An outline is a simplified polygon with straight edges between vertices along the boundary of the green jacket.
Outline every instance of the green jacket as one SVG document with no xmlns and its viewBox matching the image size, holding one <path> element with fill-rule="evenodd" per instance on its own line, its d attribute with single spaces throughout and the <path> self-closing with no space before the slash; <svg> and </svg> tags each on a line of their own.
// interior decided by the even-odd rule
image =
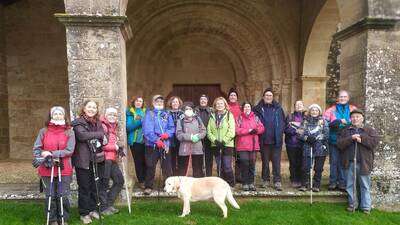
<svg viewBox="0 0 400 225">
<path fill-rule="evenodd" d="M 226 147 L 234 147 L 235 127 L 235 120 L 233 116 L 233 114 L 228 111 L 227 111 L 221 121 L 221 123 L 219 127 L 217 127 L 216 120 L 216 113 L 211 114 L 207 128 L 207 136 L 211 143 L 212 143 L 211 146 L 215 147 L 215 141 L 217 140 L 223 142 L 224 142 Z"/>
</svg>

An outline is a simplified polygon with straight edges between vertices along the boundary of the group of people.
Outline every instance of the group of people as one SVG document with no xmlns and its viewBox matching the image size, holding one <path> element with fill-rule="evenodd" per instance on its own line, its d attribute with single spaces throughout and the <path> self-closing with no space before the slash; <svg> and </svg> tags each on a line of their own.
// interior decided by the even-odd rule
<svg viewBox="0 0 400 225">
<path fill-rule="evenodd" d="M 282 191 L 281 176 L 281 154 L 284 141 L 289 161 L 290 180 L 293 187 L 303 191 L 311 190 L 315 192 L 320 191 L 322 174 L 326 158 L 329 154 L 330 172 L 329 190 L 342 190 L 348 193 L 349 211 L 354 211 L 357 207 L 367 214 L 371 209 L 370 185 L 374 151 L 379 139 L 374 129 L 364 125 L 364 113 L 349 103 L 349 92 L 340 90 L 337 103 L 323 112 L 319 105 L 313 103 L 306 109 L 302 101 L 296 101 L 294 112 L 286 116 L 280 104 L 275 100 L 273 90 L 268 88 L 263 93 L 262 98 L 255 107 L 248 101 L 239 104 L 239 94 L 234 88 L 229 91 L 227 100 L 223 97 L 216 98 L 210 107 L 208 96 L 204 94 L 200 97 L 198 107 L 192 102 L 184 102 L 177 96 L 170 97 L 165 105 L 164 96 L 156 95 L 152 97 L 152 107 L 146 107 L 143 97 L 134 97 L 126 109 L 126 122 L 127 140 L 134 160 L 137 182 L 146 194 L 150 194 L 154 186 L 156 168 L 159 160 L 164 180 L 170 176 L 190 176 L 199 177 L 216 175 L 222 177 L 232 187 L 239 182 L 244 191 L 256 191 L 255 179 L 257 151 L 261 153 L 262 166 L 260 186 L 264 188 L 271 186 L 278 191 Z M 82 222 L 87 224 L 103 215 L 110 215 L 118 212 L 113 204 L 125 181 L 117 162 L 118 157 L 124 157 L 125 153 L 117 136 L 118 116 L 117 108 L 106 108 L 104 116 L 99 116 L 98 104 L 93 101 L 85 101 L 79 116 L 70 124 L 66 121 L 65 110 L 58 106 L 51 108 L 45 128 L 41 129 L 34 145 L 34 163 L 37 167 L 46 191 L 46 196 L 55 196 L 50 203 L 51 207 L 46 203 L 50 220 L 53 224 L 68 218 L 69 204 L 67 197 L 63 203 L 64 213 L 60 214 L 59 196 L 68 196 L 73 166 L 75 170 L 78 186 L 78 207 Z M 354 192 L 354 177 L 358 178 L 360 196 Z M 61 181 L 52 188 L 52 176 L 62 176 Z M 62 167 L 62 173 L 53 175 L 52 167 Z M 214 160 L 217 174 L 213 174 Z M 310 174 L 313 169 L 314 174 L 311 182 Z M 270 171 L 270 160 L 272 164 L 272 175 Z M 193 173 L 189 174 L 191 168 Z"/>
</svg>

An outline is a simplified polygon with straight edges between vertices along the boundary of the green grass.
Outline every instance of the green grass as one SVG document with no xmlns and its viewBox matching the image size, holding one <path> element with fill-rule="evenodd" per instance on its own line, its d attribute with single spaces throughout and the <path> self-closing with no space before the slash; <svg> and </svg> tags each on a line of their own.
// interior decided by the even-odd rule
<svg viewBox="0 0 400 225">
<path fill-rule="evenodd" d="M 400 224 L 400 213 L 393 213 L 374 210 L 368 215 L 358 212 L 352 214 L 345 211 L 346 204 L 340 203 L 316 203 L 311 206 L 307 203 L 302 202 L 284 201 L 252 200 L 244 200 L 238 201 L 242 209 L 238 210 L 229 207 L 229 215 L 227 219 L 223 219 L 220 209 L 213 202 L 192 203 L 191 215 L 184 218 L 177 217 L 181 213 L 182 205 L 179 201 L 163 200 L 140 200 L 133 203 L 133 214 L 129 215 L 126 207 L 121 207 L 121 213 L 105 218 L 104 225 L 131 224 L 146 225 L 180 224 L 189 225 L 226 224 L 245 225 L 258 224 L 263 225 L 270 224 L 279 225 L 288 224 L 292 225 L 301 224 L 322 224 L 327 225 L 334 224 L 343 225 L 348 224 L 354 225 L 359 224 L 365 225 L 369 224 L 373 225 L 378 224 Z M 0 225 L 7 225 L 18 224 L 31 225 L 44 224 L 45 219 L 43 211 L 44 204 L 40 203 L 4 201 L 0 201 Z M 68 224 L 80 224 L 77 209 L 73 207 L 72 212 L 72 217 Z M 97 220 L 94 224 L 100 224 Z"/>
</svg>

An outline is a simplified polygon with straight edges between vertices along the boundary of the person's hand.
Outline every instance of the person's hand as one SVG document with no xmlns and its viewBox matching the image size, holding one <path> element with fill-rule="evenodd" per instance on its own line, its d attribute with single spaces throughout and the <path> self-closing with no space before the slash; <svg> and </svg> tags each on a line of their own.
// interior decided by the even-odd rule
<svg viewBox="0 0 400 225">
<path fill-rule="evenodd" d="M 137 120 L 141 120 L 143 118 L 141 116 L 137 115 L 136 115 L 134 119 Z"/>
<path fill-rule="evenodd" d="M 343 124 L 347 124 L 347 121 L 345 119 L 341 119 L 341 123 Z"/>
<path fill-rule="evenodd" d="M 352 135 L 352 140 L 358 140 L 356 139 L 361 137 L 360 136 L 359 134 L 356 134 Z"/>
<path fill-rule="evenodd" d="M 42 151 L 41 155 L 44 159 L 45 158 L 48 156 L 52 156 L 52 153 L 49 151 Z"/>
<path fill-rule="evenodd" d="M 120 147 L 116 144 L 115 145 L 115 150 L 118 151 Z"/>
<path fill-rule="evenodd" d="M 118 151 L 118 156 L 121 158 L 126 156 L 125 152 L 123 147 L 118 147 L 117 153 Z"/>
<path fill-rule="evenodd" d="M 215 142 L 215 146 L 219 149 L 223 148 L 224 144 L 223 146 L 223 142 L 216 140 Z"/>
<path fill-rule="evenodd" d="M 312 136 L 308 136 L 306 140 L 308 143 L 313 144 L 316 142 L 316 137 L 311 135 Z"/>
<path fill-rule="evenodd" d="M 248 133 L 252 135 L 253 135 L 257 134 L 257 130 L 255 129 L 250 129 L 252 130 Z"/>
<path fill-rule="evenodd" d="M 163 140 L 167 140 L 169 137 L 170 136 L 166 133 L 164 133 L 160 135 L 160 139 Z"/>
<path fill-rule="evenodd" d="M 356 137 L 356 141 L 359 143 L 361 143 L 361 136 L 357 136 L 359 137 Z"/>
<path fill-rule="evenodd" d="M 200 139 L 198 135 L 199 134 L 194 134 L 196 135 L 192 135 L 191 138 L 191 139 L 193 143 L 197 143 Z"/>
<path fill-rule="evenodd" d="M 165 149 L 165 145 L 163 141 L 162 140 L 158 140 L 156 143 L 157 148 L 161 149 Z"/>
</svg>

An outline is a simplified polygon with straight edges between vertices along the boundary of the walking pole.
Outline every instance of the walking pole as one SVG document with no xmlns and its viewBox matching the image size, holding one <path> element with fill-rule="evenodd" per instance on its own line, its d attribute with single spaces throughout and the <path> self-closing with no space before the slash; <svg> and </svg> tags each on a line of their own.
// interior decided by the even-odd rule
<svg viewBox="0 0 400 225">
<path fill-rule="evenodd" d="M 92 139 L 89 143 L 92 149 L 93 156 L 92 157 L 92 166 L 94 178 L 95 183 L 96 195 L 96 202 L 98 210 L 100 222 L 101 225 L 103 225 L 103 221 L 101 213 L 101 204 L 99 196 L 99 190 L 98 183 L 99 179 L 98 174 L 98 169 L 96 160 L 96 156 L 97 150 L 96 145 L 95 147 Z M 96 139 L 95 141 L 97 141 Z"/>
<path fill-rule="evenodd" d="M 353 167 L 353 211 L 355 211 L 356 207 L 355 201 L 357 197 L 356 196 L 357 190 L 356 192 L 357 185 L 356 187 L 357 176 L 356 172 L 357 158 L 356 159 L 357 154 L 358 144 L 356 140 L 355 142 L 355 149 L 353 163 L 354 164 Z"/>
<path fill-rule="evenodd" d="M 310 149 L 311 159 L 311 164 L 309 172 L 310 186 L 310 203 L 312 206 L 313 202 L 313 187 L 312 172 L 314 162 L 313 157 L 313 149 L 312 145 Z"/>
<path fill-rule="evenodd" d="M 51 204 L 52 197 L 53 193 L 53 188 L 54 172 L 54 163 L 51 168 L 50 185 L 49 195 L 48 202 L 47 213 L 47 217 L 46 224 L 49 225 L 50 214 Z"/>
<path fill-rule="evenodd" d="M 129 214 L 131 214 L 131 201 L 130 197 L 129 192 L 127 181 L 127 179 L 126 166 L 124 162 L 128 159 L 125 157 L 122 157 L 122 169 L 125 182 L 124 181 L 125 185 L 126 195 L 128 207 Z M 125 158 L 125 160 L 123 159 Z"/>
<path fill-rule="evenodd" d="M 61 218 L 61 224 L 64 225 L 64 215 L 63 198 L 62 182 L 61 165 L 60 158 L 58 158 L 59 165 L 58 166 L 58 192 L 60 196 L 60 200 L 61 216 L 60 214 Z"/>
</svg>

